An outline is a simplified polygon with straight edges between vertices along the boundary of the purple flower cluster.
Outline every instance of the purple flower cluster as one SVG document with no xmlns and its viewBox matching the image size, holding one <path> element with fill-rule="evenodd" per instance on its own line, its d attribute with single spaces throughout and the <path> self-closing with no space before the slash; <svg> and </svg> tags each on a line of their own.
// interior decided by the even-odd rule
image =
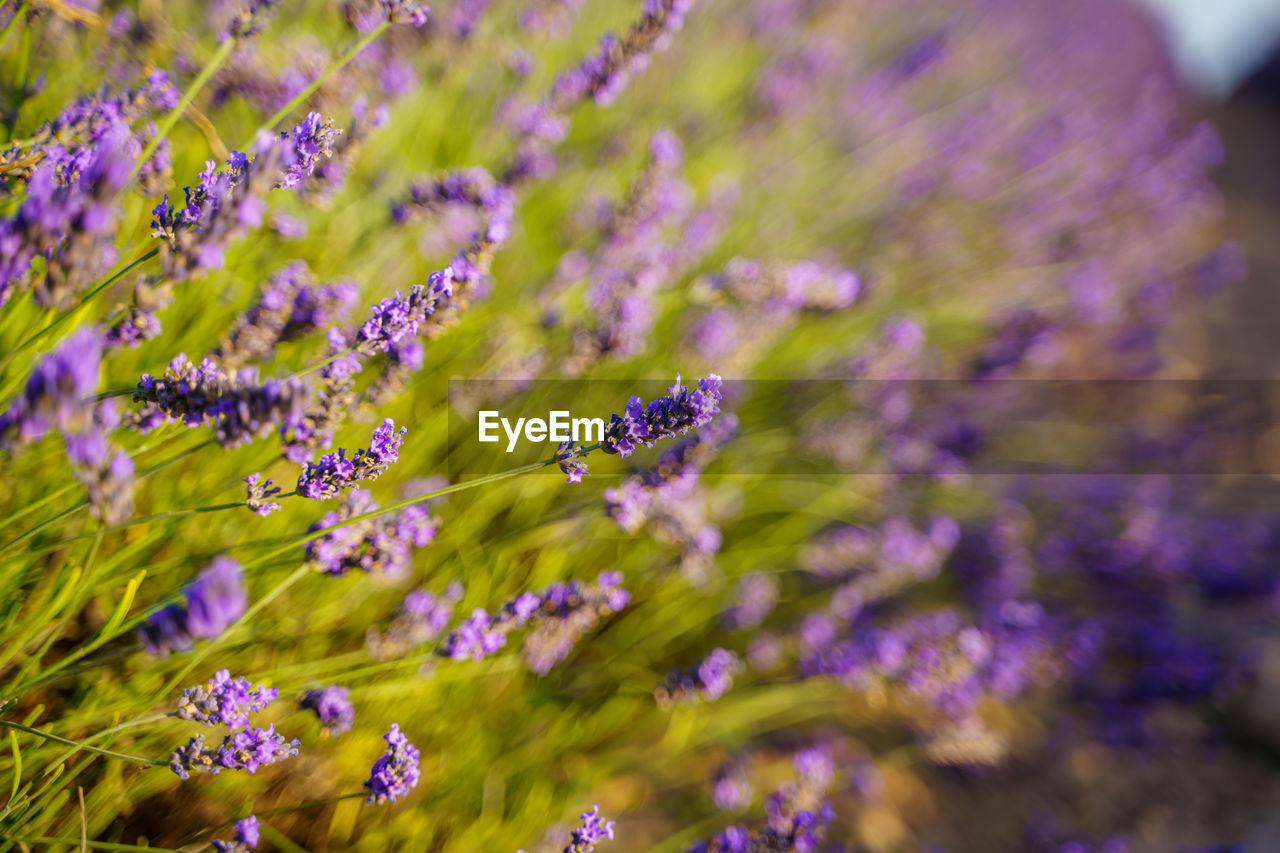
<svg viewBox="0 0 1280 853">
<path fill-rule="evenodd" d="M 377 0 L 390 23 L 406 23 L 419 28 L 423 27 L 428 21 L 428 7 L 416 3 L 411 0 Z"/>
<path fill-rule="evenodd" d="M 718 375 L 712 374 L 698 381 L 697 390 L 692 390 L 680 384 L 679 375 L 668 391 L 668 395 L 652 400 L 646 407 L 639 396 L 631 396 L 622 415 L 613 414 L 601 448 L 607 453 L 617 454 L 623 458 L 629 457 L 639 444 L 650 448 L 659 440 L 680 435 L 707 424 L 719 413 L 719 405 L 722 398 L 721 379 Z"/>
<path fill-rule="evenodd" d="M 606 820 L 600 815 L 599 806 L 594 804 L 592 811 L 580 814 L 580 825 L 571 832 L 569 844 L 564 848 L 564 853 L 590 853 L 595 850 L 595 845 L 604 840 L 613 840 L 615 836 L 615 820 Z"/>
<path fill-rule="evenodd" d="M 121 421 L 113 401 L 104 400 L 89 408 L 91 415 L 78 426 L 65 434 L 67 453 L 77 477 L 86 487 L 91 513 L 95 519 L 109 525 L 119 523 L 128 517 L 133 508 L 134 468 L 133 460 L 111 440 L 110 435 Z"/>
<path fill-rule="evenodd" d="M 607 489 L 604 494 L 607 514 L 626 532 L 635 533 L 647 527 L 659 541 L 679 547 L 681 572 L 694 582 L 704 578 L 709 564 L 721 546 L 721 531 L 709 519 L 705 492 L 700 483 L 700 473 L 737 429 L 737 419 L 729 415 L 720 418 L 663 452 L 652 467 L 624 480 L 619 486 Z"/>
<path fill-rule="evenodd" d="M 672 34 L 682 28 L 685 15 L 692 5 L 692 0 L 646 0 L 643 17 L 621 38 L 610 34 L 601 39 L 597 52 L 588 57 L 582 64 L 562 74 L 555 82 L 552 103 L 561 109 L 575 102 L 589 98 L 602 105 L 611 104 L 625 87 L 631 76 L 645 68 L 651 52 L 665 50 Z"/>
<path fill-rule="evenodd" d="M 221 725 L 233 730 L 242 729 L 249 725 L 249 715 L 261 711 L 279 695 L 276 689 L 253 685 L 245 678 L 231 678 L 228 670 L 221 670 L 206 684 L 184 690 L 178 703 L 177 716 L 212 726 Z"/>
<path fill-rule="evenodd" d="M 181 206 L 172 206 L 167 195 L 153 210 L 152 234 L 163 241 L 163 264 L 166 275 L 178 281 L 187 280 L 194 272 L 221 268 L 228 244 L 247 229 L 259 227 L 264 220 L 266 192 L 274 188 L 298 189 L 322 160 L 333 154 L 333 143 L 340 131 L 316 112 L 288 132 L 273 136 L 265 134 L 256 141 L 250 154 L 233 151 L 221 170 L 214 161 L 208 161 L 196 185 L 184 188 L 185 203 Z"/>
<path fill-rule="evenodd" d="M 743 665 L 737 654 L 722 648 L 716 648 L 692 670 L 672 672 L 667 678 L 666 682 L 655 690 L 655 698 L 661 708 L 668 709 L 675 704 L 689 701 L 699 698 L 708 702 L 716 700 L 732 687 L 734 676 L 742 671 Z"/>
<path fill-rule="evenodd" d="M 325 687 L 312 689 L 305 692 L 299 697 L 299 709 L 312 711 L 316 714 L 326 735 L 336 736 L 350 730 L 354 724 L 355 712 L 349 698 L 349 692 L 346 688 L 335 685 L 330 685 Z"/>
<path fill-rule="evenodd" d="M 366 645 L 372 657 L 383 660 L 398 658 L 434 640 L 444 632 L 452 618 L 454 607 L 464 594 L 460 584 L 454 583 L 439 597 L 423 589 L 416 589 L 407 594 L 384 632 L 371 627 L 366 638 Z"/>
<path fill-rule="evenodd" d="M 506 242 L 514 223 L 516 192 L 510 187 L 496 181 L 487 170 L 477 167 L 447 173 L 438 179 L 431 181 L 421 181 L 411 184 L 406 198 L 396 203 L 392 210 L 395 221 L 403 223 L 413 218 L 439 217 L 450 207 L 456 206 L 476 211 L 487 223 L 484 238 L 491 243 L 500 244 Z"/>
<path fill-rule="evenodd" d="M 345 318 L 358 297 L 358 287 L 353 281 L 319 285 L 304 262 L 296 261 L 286 266 L 268 281 L 257 301 L 236 321 L 213 353 L 213 357 L 225 369 L 234 369 L 244 364 L 269 359 L 278 345 Z"/>
<path fill-rule="evenodd" d="M 180 778 L 187 779 L 192 769 L 217 775 L 224 769 L 242 769 L 254 774 L 258 768 L 297 754 L 299 743 L 296 739 L 289 741 L 275 731 L 274 724 L 263 729 L 250 725 L 249 715 L 264 710 L 279 694 L 274 688 L 255 687 L 243 678 L 232 679 L 226 670 L 218 672 L 208 685 L 184 690 L 178 708 L 178 716 L 210 725 L 225 725 L 231 730 L 218 747 L 206 748 L 204 735 L 196 735 L 185 745 L 176 749 L 170 758 L 170 767 Z"/>
<path fill-rule="evenodd" d="M 338 510 L 327 514 L 311 526 L 310 531 L 315 532 L 342 524 L 308 543 L 305 550 L 306 563 L 318 571 L 340 576 L 354 570 L 397 577 L 407 570 L 414 549 L 425 547 L 434 540 L 439 521 L 431 516 L 426 507 L 419 504 L 411 505 L 396 513 L 386 514 L 349 523 L 351 519 L 372 512 L 378 506 L 366 490 L 354 487 L 347 494 Z"/>
<path fill-rule="evenodd" d="M 388 352 L 404 339 L 417 334 L 420 324 L 435 313 L 439 300 L 448 298 L 453 292 L 454 270 L 450 266 L 441 271 L 432 274 L 426 285 L 415 285 L 407 298 L 397 292 L 395 297 L 385 299 L 372 309 L 370 318 L 362 325 L 355 336 L 354 347 L 365 355 Z"/>
<path fill-rule="evenodd" d="M 268 500 L 272 497 L 280 493 L 282 489 L 274 486 L 272 480 L 268 478 L 263 481 L 260 473 L 255 473 L 243 479 L 246 484 L 246 501 L 251 511 L 263 518 L 281 509 L 281 504 Z"/>
<path fill-rule="evenodd" d="M 138 628 L 138 636 L 147 652 L 163 658 L 173 651 L 185 651 L 193 648 L 195 639 L 218 637 L 245 612 L 247 601 L 241 566 L 232 559 L 219 556 L 183 590 L 184 602 L 170 604 L 150 614 Z"/>
<path fill-rule="evenodd" d="M 574 281 L 586 282 L 586 316 L 572 328 L 572 350 L 564 366 L 573 375 L 585 374 L 602 360 L 627 358 L 642 353 L 652 328 L 660 291 L 679 282 L 681 274 L 713 246 L 720 212 L 715 207 L 695 208 L 693 189 L 678 175 L 683 153 L 679 139 L 669 131 L 660 131 L 651 138 L 649 161 L 635 180 L 625 200 L 607 210 L 601 218 L 602 243 L 592 255 L 573 250 L 562 258 L 555 278 L 539 296 L 546 303 Z"/>
<path fill-rule="evenodd" d="M 731 825 L 709 841 L 699 842 L 690 848 L 687 853 L 764 853 L 768 851 L 791 851 L 795 853 L 817 853 L 825 837 L 827 827 L 835 820 L 834 809 L 824 797 L 833 780 L 834 771 L 830 757 L 820 747 L 797 752 L 793 762 L 797 779 L 785 783 L 766 798 L 764 806 L 766 821 L 765 828 L 755 830 L 739 825 Z"/>
<path fill-rule="evenodd" d="M 206 358 L 198 366 L 189 361 L 185 354 L 180 354 L 169 363 L 164 376 L 142 374 L 132 400 L 146 404 L 134 415 L 134 422 L 143 430 L 152 429 L 169 419 L 180 419 L 188 428 L 212 423 L 218 443 L 226 447 L 234 447 L 265 434 L 278 425 L 282 431 L 286 425 L 300 418 L 308 393 L 305 383 L 296 376 L 286 380 L 268 379 L 259 384 L 256 368 L 244 368 L 231 374 L 224 373 L 212 360 Z"/>
<path fill-rule="evenodd" d="M 295 739 L 291 741 L 278 734 L 272 725 L 264 729 L 250 727 L 233 732 L 225 737 L 217 748 L 206 748 L 204 735 L 195 736 L 185 745 L 176 749 L 170 759 L 170 769 L 181 778 L 188 779 L 192 770 L 218 775 L 223 769 L 244 770 L 252 774 L 260 768 L 297 755 L 299 742 Z"/>
<path fill-rule="evenodd" d="M 418 784 L 420 777 L 418 749 L 410 743 L 397 724 L 393 724 L 384 737 L 387 744 L 384 754 L 377 759 L 372 767 L 370 777 L 364 786 L 371 790 L 366 803 L 379 804 L 391 802 L 407 794 Z"/>
<path fill-rule="evenodd" d="M 865 287 L 856 271 L 824 266 L 810 260 L 786 265 L 772 265 L 740 257 L 728 261 L 722 273 L 708 277 L 702 284 L 718 304 L 701 315 L 693 325 L 689 337 L 698 352 L 718 363 L 746 363 L 747 358 L 753 360 L 803 313 L 827 313 L 851 307 L 862 295 Z"/>
<path fill-rule="evenodd" d="M 527 667 L 542 676 L 568 656 L 578 639 L 596 626 L 601 618 L 623 609 L 631 599 L 629 593 L 621 587 L 622 575 L 616 572 L 600 573 L 595 583 L 584 587 L 574 582 L 557 582 L 541 594 L 526 592 L 511 600 L 494 617 L 482 609 L 477 609 L 448 635 L 438 651 L 442 655 L 457 660 L 480 660 L 495 653 L 506 645 L 508 635 L 518 629 L 529 628 L 524 644 L 523 654 Z"/>
<path fill-rule="evenodd" d="M 235 822 L 233 838 L 229 841 L 215 839 L 211 842 L 217 853 L 243 853 L 256 847 L 260 839 L 260 821 L 256 816 L 251 815 Z"/>
<path fill-rule="evenodd" d="M 392 419 L 386 419 L 373 432 L 368 449 L 359 449 L 351 459 L 347 459 L 345 449 L 323 455 L 315 463 L 308 463 L 298 480 L 297 495 L 316 500 L 326 500 L 337 496 L 358 482 L 378 479 L 399 457 L 399 451 L 408 428 L 396 429 Z"/>
<path fill-rule="evenodd" d="M 99 335 L 93 328 L 81 328 L 53 353 L 43 358 L 28 380 L 23 391 L 0 416 L 0 447 L 11 450 L 16 446 L 38 440 L 53 429 L 70 430 L 79 424 L 88 409 L 84 401 L 97 390 L 103 346 Z"/>
<path fill-rule="evenodd" d="M 42 271 L 34 282 L 34 301 L 46 307 L 62 307 L 75 294 L 98 279 L 117 258 L 112 241 L 112 226 L 117 217 L 116 195 L 128 179 L 132 161 L 125 149 L 129 131 L 116 127 L 96 143 L 83 163 L 77 165 L 74 174 L 60 173 L 54 160 L 36 166 L 27 182 L 26 194 L 12 218 L 0 219 L 0 306 L 7 302 L 14 288 L 30 274 L 34 259 L 43 258 Z"/>
</svg>

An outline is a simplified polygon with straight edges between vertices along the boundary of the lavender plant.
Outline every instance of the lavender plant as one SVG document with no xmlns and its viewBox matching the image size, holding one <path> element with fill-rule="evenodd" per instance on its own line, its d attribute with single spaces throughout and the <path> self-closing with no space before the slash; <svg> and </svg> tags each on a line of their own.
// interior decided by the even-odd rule
<svg viewBox="0 0 1280 853">
<path fill-rule="evenodd" d="M 1274 459 L 1273 419 L 1191 390 L 1112 429 L 1037 404 L 1051 388 L 1164 387 L 1213 372 L 1196 327 L 1244 271 L 1242 252 L 1218 227 L 1225 203 L 1211 180 L 1225 148 L 1174 78 L 1157 26 L 1125 0 L 848 0 L 645 0 L 597 5 L 561 0 L 447 0 L 431 9 L 402 0 L 134 4 L 42 1 L 0 7 L 0 684 L 1 849 L 263 849 L 617 851 L 1214 850 L 1266 838 L 1280 779 L 1258 756 L 1273 748 L 1278 527 L 1266 488 L 1225 463 Z M 465 418 L 499 384 L 502 413 L 526 418 L 563 387 L 589 436 L 485 444 Z M 1027 444 L 1024 426 L 1063 413 L 1064 432 Z"/>
</svg>

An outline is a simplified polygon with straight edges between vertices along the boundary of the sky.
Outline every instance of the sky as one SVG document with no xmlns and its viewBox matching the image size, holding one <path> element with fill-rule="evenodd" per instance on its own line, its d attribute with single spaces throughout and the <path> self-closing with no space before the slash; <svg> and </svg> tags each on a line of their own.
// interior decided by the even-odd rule
<svg viewBox="0 0 1280 853">
<path fill-rule="evenodd" d="M 1142 0 L 1163 16 L 1178 63 L 1189 82 L 1211 95 L 1226 96 L 1267 58 L 1280 41 L 1280 0 Z"/>
</svg>

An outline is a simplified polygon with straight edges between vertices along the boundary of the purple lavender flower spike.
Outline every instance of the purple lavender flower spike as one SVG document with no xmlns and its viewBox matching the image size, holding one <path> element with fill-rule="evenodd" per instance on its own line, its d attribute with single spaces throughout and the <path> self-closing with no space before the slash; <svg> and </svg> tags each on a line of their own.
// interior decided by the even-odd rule
<svg viewBox="0 0 1280 853">
<path fill-rule="evenodd" d="M 666 709 L 679 702 L 689 701 L 699 697 L 706 701 L 713 701 L 721 696 L 731 688 L 734 675 L 740 672 L 743 666 L 737 655 L 725 649 L 716 648 L 692 670 L 675 672 L 668 676 L 666 683 L 655 690 L 655 698 L 661 708 Z"/>
<path fill-rule="evenodd" d="M 256 816 L 251 815 L 235 822 L 232 841 L 216 840 L 211 841 L 217 853 L 243 853 L 256 847 L 260 839 L 260 821 Z"/>
<path fill-rule="evenodd" d="M 410 743 L 397 724 L 393 724 L 383 739 L 388 743 L 385 753 L 374 762 L 369 780 L 364 784 L 371 792 L 366 801 L 370 804 L 381 804 L 391 802 L 407 794 L 418 784 L 420 777 L 418 749 Z"/>
<path fill-rule="evenodd" d="M 595 846 L 603 840 L 615 840 L 615 821 L 603 819 L 600 814 L 599 805 L 595 805 L 591 811 L 580 815 L 580 825 L 571 832 L 569 844 L 565 848 L 564 853 L 590 853 L 595 850 Z"/>
<path fill-rule="evenodd" d="M 407 427 L 397 431 L 391 418 L 386 420 L 374 430 L 368 450 L 360 449 L 351 459 L 347 459 L 345 449 L 323 455 L 316 463 L 308 463 L 299 477 L 296 491 L 299 495 L 316 500 L 326 500 L 336 496 L 359 481 L 378 479 L 397 459 Z"/>
<path fill-rule="evenodd" d="M 326 735 L 337 736 L 351 729 L 354 723 L 354 708 L 350 701 L 348 688 L 333 685 L 308 690 L 299 698 L 299 707 L 304 710 L 311 710 L 316 714 Z"/>
<path fill-rule="evenodd" d="M 601 618 L 625 608 L 631 599 L 629 593 L 621 587 L 622 577 L 619 572 L 603 572 L 593 584 L 585 587 L 573 582 L 552 584 L 541 594 L 526 592 L 507 602 L 495 617 L 482 609 L 477 609 L 445 639 L 438 652 L 442 655 L 457 660 L 469 658 L 480 660 L 495 653 L 506 645 L 508 635 L 519 629 L 529 628 L 523 646 L 523 655 L 527 666 L 539 675 L 545 675 L 558 663 L 566 658 L 580 638 L 595 627 Z"/>
<path fill-rule="evenodd" d="M 40 439 L 52 429 L 68 430 L 80 422 L 86 422 L 94 415 L 94 408 L 85 402 L 97 389 L 102 352 L 101 336 L 93 329 L 86 327 L 77 331 L 57 350 L 44 358 L 29 378 L 23 391 L 0 416 L 0 448 L 10 449 Z"/>
<path fill-rule="evenodd" d="M 255 473 L 244 479 L 247 491 L 246 502 L 251 510 L 261 517 L 266 517 L 282 508 L 280 504 L 269 500 L 272 496 L 280 493 L 282 489 L 274 486 L 272 480 L 268 478 L 263 482 L 260 473 Z"/>
<path fill-rule="evenodd" d="M 184 591 L 187 602 L 187 629 L 193 637 L 210 638 L 219 636 L 244 613 L 247 603 L 241 567 L 234 559 L 219 555 Z"/>
<path fill-rule="evenodd" d="M 697 390 L 691 390 L 680 384 L 679 377 L 669 389 L 669 395 L 651 401 L 646 408 L 638 395 L 629 399 L 623 416 L 613 415 L 602 446 L 606 453 L 615 453 L 624 458 L 629 457 L 639 443 L 651 447 L 659 440 L 683 434 L 709 423 L 719 412 L 719 405 L 722 398 L 720 376 L 713 374 L 698 381 Z"/>
<path fill-rule="evenodd" d="M 262 710 L 279 695 L 276 689 L 253 685 L 245 678 L 231 678 L 227 670 L 219 670 L 208 683 L 184 690 L 178 704 L 177 716 L 212 726 L 222 725 L 234 730 L 249 727 L 249 716 Z"/>
<path fill-rule="evenodd" d="M 274 731 L 274 724 L 265 729 L 250 727 L 238 730 L 227 736 L 216 752 L 215 762 L 226 769 L 242 769 L 252 774 L 260 768 L 297 755 L 299 743 L 298 739 L 288 740 Z"/>
<path fill-rule="evenodd" d="M 396 513 L 379 516 L 344 525 L 323 535 L 307 544 L 305 554 L 307 564 L 318 571 L 340 576 L 354 569 L 398 578 L 407 570 L 414 549 L 425 547 L 434 540 L 439 521 L 430 515 L 427 507 L 416 503 Z M 312 526 L 311 531 L 321 530 L 375 510 L 377 506 L 367 491 L 357 487 L 350 490 L 337 511 L 328 513 Z"/>
<path fill-rule="evenodd" d="M 367 635 L 366 644 L 372 656 L 381 660 L 391 659 L 403 656 L 440 636 L 446 629 L 452 617 L 454 605 L 462 598 L 463 591 L 460 584 L 455 583 L 442 595 L 438 596 L 421 589 L 414 590 L 408 593 L 385 631 L 371 628 Z"/>
</svg>

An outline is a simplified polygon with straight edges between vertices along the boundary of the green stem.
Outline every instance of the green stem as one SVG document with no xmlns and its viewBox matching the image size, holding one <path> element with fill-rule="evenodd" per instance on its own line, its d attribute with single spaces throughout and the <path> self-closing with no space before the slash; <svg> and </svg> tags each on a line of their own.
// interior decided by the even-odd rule
<svg viewBox="0 0 1280 853">
<path fill-rule="evenodd" d="M 83 500 L 73 506 L 46 520 L 0 546 L 0 555 L 13 546 L 29 538 L 47 526 L 71 513 L 84 509 L 88 506 L 88 500 Z M 210 439 L 178 453 L 168 459 L 162 461 L 141 473 L 136 479 L 142 480 L 214 442 Z M 27 555 L 42 553 L 73 541 L 84 538 L 94 534 L 82 534 L 66 540 L 25 553 Z M 116 528 L 106 528 L 110 530 Z"/>
<path fill-rule="evenodd" d="M 331 65 L 306 87 L 259 127 L 245 148 L 250 148 L 258 135 L 265 131 L 271 131 L 319 88 L 331 76 L 346 65 L 387 28 L 388 22 L 384 20 L 347 51 L 336 63 Z"/>
<path fill-rule="evenodd" d="M 134 180 L 162 142 L 178 121 L 199 92 L 231 55 L 237 45 L 237 39 L 227 38 L 220 46 L 185 92 L 180 101 L 160 122 L 155 133 L 139 157 L 130 175 L 128 184 Z"/>
<path fill-rule="evenodd" d="M 353 517 L 324 528 L 287 540 L 279 547 L 246 564 L 245 569 L 263 565 L 295 548 L 349 525 L 399 510 L 412 505 L 486 484 L 510 478 L 557 464 L 558 460 L 553 457 L 549 459 L 449 486 L 397 502 L 389 506 Z M 163 690 L 155 700 L 160 701 L 201 661 L 238 627 L 311 571 L 308 566 L 304 565 L 294 571 L 264 597 L 251 607 L 221 635 L 195 650 L 185 667 Z M 71 653 L 45 672 L 35 681 L 15 685 L 8 698 L 16 698 L 35 684 L 47 682 L 51 675 L 115 638 L 134 629 L 153 613 L 177 600 L 176 596 L 164 600 L 136 617 L 123 623 L 112 633 L 95 639 Z M 599 448 L 599 443 L 580 449 L 575 455 L 581 457 Z"/>
<path fill-rule="evenodd" d="M 290 806 L 283 806 L 262 810 L 255 810 L 254 815 L 260 818 L 296 812 L 312 808 L 317 808 L 351 799 L 367 797 L 367 792 L 362 791 L 332 797 L 306 801 Z M 234 818 L 201 831 L 184 842 L 181 847 L 186 848 L 203 838 L 210 836 L 234 824 L 238 819 Z"/>
<path fill-rule="evenodd" d="M 30 6 L 30 2 L 24 2 L 18 8 L 13 17 L 0 34 L 0 49 L 3 49 L 16 24 L 22 19 Z"/>
<path fill-rule="evenodd" d="M 356 352 L 356 347 L 352 347 L 334 354 L 322 361 L 305 369 L 297 374 L 299 376 L 304 376 L 321 369 L 331 364 L 340 359 L 348 356 Z"/>
<path fill-rule="evenodd" d="M 304 564 L 296 569 L 244 612 L 241 616 L 217 637 L 194 651 L 180 670 L 162 689 L 152 701 L 153 705 L 162 700 L 176 688 L 199 663 L 238 629 L 311 571 L 310 567 Z"/>
<path fill-rule="evenodd" d="M 14 729 L 43 738 L 50 741 L 74 747 L 78 750 L 88 751 L 108 757 L 154 766 L 168 767 L 168 762 L 120 753 L 104 749 L 58 736 L 32 727 L 6 720 L 0 720 L 0 726 Z"/>
</svg>

